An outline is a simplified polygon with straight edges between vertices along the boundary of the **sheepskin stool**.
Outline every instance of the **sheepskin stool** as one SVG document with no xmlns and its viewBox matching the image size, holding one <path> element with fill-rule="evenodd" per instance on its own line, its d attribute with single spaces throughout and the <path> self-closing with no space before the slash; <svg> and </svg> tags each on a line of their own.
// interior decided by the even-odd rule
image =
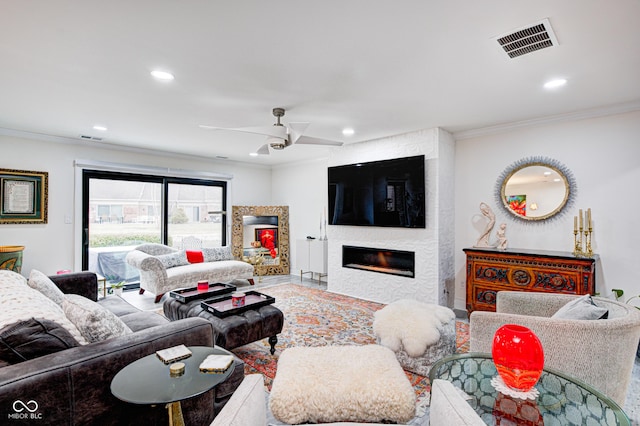
<svg viewBox="0 0 640 426">
<path fill-rule="evenodd" d="M 431 366 L 438 360 L 455 352 L 456 344 L 455 313 L 450 309 L 439 305 L 423 303 L 413 300 L 403 299 L 389 304 L 374 314 L 373 330 L 379 344 L 391 349 L 404 369 L 423 376 L 428 376 Z"/>
<path fill-rule="evenodd" d="M 415 415 L 416 396 L 411 384 L 392 351 L 379 345 L 354 346 L 293 347 L 285 349 L 280 355 L 269 399 L 269 406 L 275 418 L 287 424 L 345 422 L 377 422 L 408 423 Z"/>
</svg>

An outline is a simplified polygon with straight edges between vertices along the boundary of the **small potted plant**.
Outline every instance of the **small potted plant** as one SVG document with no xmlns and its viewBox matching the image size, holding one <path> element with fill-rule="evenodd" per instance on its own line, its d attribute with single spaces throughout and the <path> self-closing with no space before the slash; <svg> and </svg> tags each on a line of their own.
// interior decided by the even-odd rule
<svg viewBox="0 0 640 426">
<path fill-rule="evenodd" d="M 620 289 L 611 289 L 614 293 L 616 300 L 620 300 L 624 295 L 624 290 Z M 624 302 L 628 304 L 633 300 L 637 298 L 638 299 L 640 300 L 640 295 L 636 295 L 629 298 L 625 301 Z M 640 341 L 637 350 L 637 357 L 640 358 Z M 634 305 L 633 306 L 640 310 L 640 306 Z"/>
<path fill-rule="evenodd" d="M 110 283 L 111 291 L 113 294 L 117 295 L 121 295 L 124 287 L 126 283 L 126 281 L 119 281 L 121 282 L 116 282 Z"/>
</svg>

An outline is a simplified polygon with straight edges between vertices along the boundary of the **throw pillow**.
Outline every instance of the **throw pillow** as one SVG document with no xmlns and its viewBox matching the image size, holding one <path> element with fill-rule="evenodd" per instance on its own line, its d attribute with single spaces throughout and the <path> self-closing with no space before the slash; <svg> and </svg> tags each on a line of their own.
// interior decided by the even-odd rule
<svg viewBox="0 0 640 426">
<path fill-rule="evenodd" d="M 159 259 L 165 269 L 167 269 L 179 266 L 187 265 L 190 263 L 187 259 L 186 252 L 184 251 L 179 251 L 177 252 L 154 256 Z"/>
<path fill-rule="evenodd" d="M 204 262 L 204 258 L 203 253 L 201 250 L 186 250 L 186 254 L 188 262 L 191 263 L 200 263 Z"/>
<path fill-rule="evenodd" d="M 63 303 L 63 309 L 65 314 L 71 322 L 75 324 L 84 338 L 91 343 L 105 340 L 112 337 L 116 337 L 124 335 L 131 334 L 132 330 L 119 318 L 112 312 L 108 310 L 99 304 L 79 295 L 71 294 L 67 294 Z"/>
<path fill-rule="evenodd" d="M 202 250 L 204 257 L 205 262 L 211 262 L 227 260 L 233 260 L 233 258 L 230 246 L 222 246 L 224 247 L 207 248 L 203 248 Z"/>
<path fill-rule="evenodd" d="M 61 306 L 64 299 L 64 293 L 43 273 L 35 269 L 31 271 L 28 282 L 29 286 L 34 289 L 39 291 L 60 306 Z"/>
<path fill-rule="evenodd" d="M 0 328 L 21 321 L 27 320 L 34 317 L 47 319 L 55 322 L 65 328 L 73 337 L 77 341 L 82 345 L 88 344 L 77 328 L 65 315 L 61 306 L 60 306 L 40 292 L 28 286 L 26 278 L 19 274 L 8 270 L 0 270 Z"/>
<path fill-rule="evenodd" d="M 42 319 L 31 318 L 31 319 L 17 322 L 7 326 L 0 330 L 0 360 L 10 364 L 14 364 L 63 350 L 73 347 L 79 346 L 79 344 L 65 328 L 53 321 Z"/>
<path fill-rule="evenodd" d="M 570 301 L 566 304 L 555 313 L 551 318 L 568 319 L 588 320 L 605 319 L 608 317 L 608 309 L 596 305 L 589 294 Z"/>
</svg>

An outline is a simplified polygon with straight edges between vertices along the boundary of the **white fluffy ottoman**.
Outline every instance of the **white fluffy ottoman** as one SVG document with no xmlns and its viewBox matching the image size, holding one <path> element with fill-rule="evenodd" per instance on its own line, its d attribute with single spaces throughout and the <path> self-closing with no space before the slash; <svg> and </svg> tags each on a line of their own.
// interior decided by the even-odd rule
<svg viewBox="0 0 640 426">
<path fill-rule="evenodd" d="M 395 352 L 397 358 L 401 365 L 407 370 L 423 376 L 427 376 L 432 365 L 438 360 L 455 352 L 456 344 L 455 313 L 449 308 L 433 304 L 428 304 L 413 300 L 403 299 L 389 304 L 374 314 L 373 330 L 379 343 Z"/>
<path fill-rule="evenodd" d="M 281 421 L 289 424 L 333 422 L 377 422 L 388 421 L 400 423 L 406 423 L 414 417 L 416 399 L 414 390 L 392 351 L 387 348 L 376 345 L 356 346 L 295 347 L 284 350 L 278 360 L 277 370 L 270 395 L 269 406 L 274 416 Z"/>
</svg>

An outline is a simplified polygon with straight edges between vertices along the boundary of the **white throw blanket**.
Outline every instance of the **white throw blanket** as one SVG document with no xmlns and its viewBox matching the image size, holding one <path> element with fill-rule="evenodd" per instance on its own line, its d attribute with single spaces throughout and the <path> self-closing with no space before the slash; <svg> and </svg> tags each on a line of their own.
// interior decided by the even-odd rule
<svg viewBox="0 0 640 426">
<path fill-rule="evenodd" d="M 437 343 L 444 325 L 456 318 L 453 311 L 447 307 L 406 299 L 391 303 L 374 314 L 373 330 L 381 345 L 389 348 L 395 352 L 404 349 L 409 356 L 414 357 L 422 356 L 428 347 Z"/>
</svg>

